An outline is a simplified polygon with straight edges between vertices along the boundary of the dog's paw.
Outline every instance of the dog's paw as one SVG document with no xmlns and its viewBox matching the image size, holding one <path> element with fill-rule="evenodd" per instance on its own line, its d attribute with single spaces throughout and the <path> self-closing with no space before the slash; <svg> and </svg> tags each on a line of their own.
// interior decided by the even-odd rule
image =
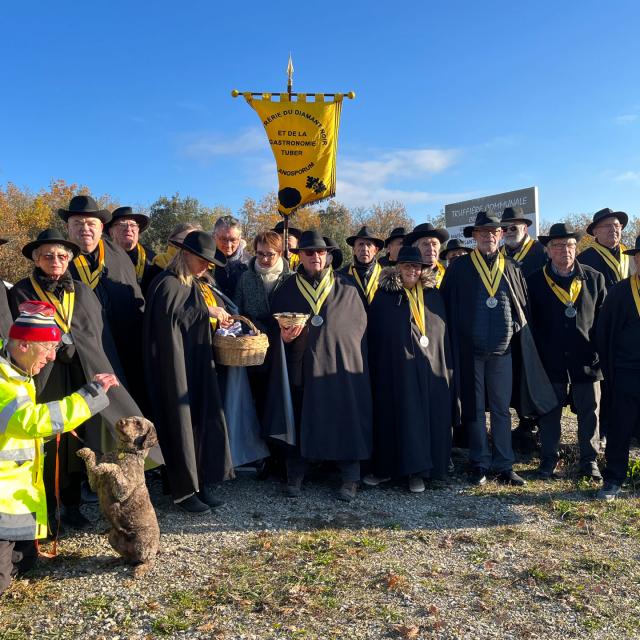
<svg viewBox="0 0 640 640">
<path fill-rule="evenodd" d="M 80 458 L 84 460 L 87 460 L 91 459 L 95 455 L 91 449 L 87 447 L 84 447 L 76 452 L 76 455 Z"/>
</svg>

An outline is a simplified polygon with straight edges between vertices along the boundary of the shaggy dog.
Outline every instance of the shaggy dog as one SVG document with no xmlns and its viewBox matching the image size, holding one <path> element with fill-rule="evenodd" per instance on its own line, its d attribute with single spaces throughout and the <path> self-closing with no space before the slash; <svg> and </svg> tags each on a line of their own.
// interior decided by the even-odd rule
<svg viewBox="0 0 640 640">
<path fill-rule="evenodd" d="M 140 577 L 152 567 L 159 547 L 160 532 L 155 512 L 150 500 L 145 481 L 144 470 L 145 458 L 149 449 L 156 445 L 158 441 L 154 425 L 143 417 L 132 417 L 120 419 L 116 425 L 118 436 L 117 451 L 103 455 L 98 465 L 93 451 L 85 447 L 76 454 L 85 461 L 90 486 L 98 495 L 101 510 L 112 527 L 108 538 L 113 549 L 121 555 L 127 563 L 135 565 L 134 577 Z"/>
</svg>

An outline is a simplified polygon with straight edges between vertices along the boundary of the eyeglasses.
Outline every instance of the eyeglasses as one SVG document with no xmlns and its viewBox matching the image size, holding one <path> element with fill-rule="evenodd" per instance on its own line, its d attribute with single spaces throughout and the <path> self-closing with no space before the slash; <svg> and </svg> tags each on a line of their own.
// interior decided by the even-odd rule
<svg viewBox="0 0 640 640">
<path fill-rule="evenodd" d="M 40 258 L 50 262 L 57 260 L 61 262 L 67 262 L 69 259 L 69 255 L 65 253 L 66 254 L 52 254 L 46 253 L 48 254 L 40 254 Z"/>
<path fill-rule="evenodd" d="M 491 228 L 489 229 L 475 229 L 474 228 L 473 233 L 483 237 L 486 237 L 490 235 L 493 236 L 499 235 L 501 228 Z"/>
<path fill-rule="evenodd" d="M 508 225 L 510 226 L 506 226 L 502 227 L 502 230 L 506 232 L 508 231 L 511 232 L 517 231 L 519 228 L 519 226 L 517 225 Z"/>
<path fill-rule="evenodd" d="M 139 228 L 139 224 L 137 222 L 133 221 L 119 221 L 116 223 L 114 223 L 114 225 L 122 229 L 131 228 L 131 229 L 135 229 Z"/>
<path fill-rule="evenodd" d="M 302 252 L 305 256 L 310 257 L 314 256 L 316 254 L 320 255 L 324 255 L 328 252 L 324 249 L 303 249 Z"/>
<path fill-rule="evenodd" d="M 28 343 L 44 353 L 49 353 L 57 351 L 60 343 L 49 343 L 33 342 Z"/>
<path fill-rule="evenodd" d="M 272 259 L 278 254 L 274 252 L 268 252 L 256 251 L 256 256 L 260 257 L 259 258 L 271 260 Z"/>
</svg>

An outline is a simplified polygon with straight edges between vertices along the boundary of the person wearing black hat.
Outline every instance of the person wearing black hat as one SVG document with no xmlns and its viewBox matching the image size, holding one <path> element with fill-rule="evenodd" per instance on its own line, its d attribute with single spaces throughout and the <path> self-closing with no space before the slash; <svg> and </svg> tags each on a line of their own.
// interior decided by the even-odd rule
<svg viewBox="0 0 640 640">
<path fill-rule="evenodd" d="M 526 284 L 520 270 L 514 262 L 499 252 L 502 231 L 500 219 L 480 210 L 473 225 L 463 228 L 464 237 L 473 237 L 477 248 L 469 254 L 456 259 L 446 272 L 441 289 L 445 301 L 456 370 L 462 411 L 461 422 L 467 427 L 469 436 L 469 456 L 472 469 L 471 479 L 476 484 L 485 484 L 488 471 L 492 468 L 500 483 L 522 485 L 525 481 L 513 471 L 514 457 L 511 438 L 511 418 L 509 409 L 513 388 L 523 416 L 534 410 L 546 413 L 555 406 L 556 398 L 542 367 L 528 327 L 529 303 Z M 489 446 L 485 413 L 485 396 L 489 399 L 493 453 Z M 521 360 L 512 361 L 512 342 L 517 345 Z M 514 384 L 514 369 L 517 375 Z"/>
<path fill-rule="evenodd" d="M 213 334 L 217 327 L 228 327 L 233 323 L 223 305 L 224 301 L 214 290 L 209 266 L 224 267 L 216 252 L 216 244 L 211 234 L 201 231 L 191 231 L 181 243 L 173 242 L 180 250 L 163 272 L 155 278 L 149 289 L 144 321 L 144 364 L 154 423 L 164 455 L 171 494 L 178 507 L 190 513 L 201 514 L 220 504 L 210 486 L 233 475 L 227 427 L 213 353 Z"/>
<path fill-rule="evenodd" d="M 36 377 L 36 401 L 45 403 L 65 396 L 92 380 L 95 374 L 101 372 L 115 373 L 122 384 L 111 391 L 111 402 L 98 416 L 89 420 L 86 424 L 95 426 L 79 433 L 85 440 L 85 445 L 97 452 L 102 451 L 101 416 L 115 440 L 117 420 L 143 413 L 125 387 L 127 381 L 108 327 L 104 325 L 102 307 L 90 288 L 82 282 L 73 280 L 69 271 L 69 264 L 80 252 L 80 246 L 66 239 L 57 229 L 46 229 L 34 240 L 24 245 L 21 253 L 35 265 L 32 274 L 16 283 L 9 293 L 9 300 L 13 316 L 18 318 L 20 305 L 27 300 L 37 300 L 53 305 L 56 311 L 54 318 L 63 336 L 54 361 L 48 364 Z M 79 510 L 81 499 L 81 481 L 84 474 L 84 464 L 74 454 L 82 446 L 76 438 L 65 436 L 60 439 L 58 456 L 60 473 L 59 480 L 61 503 L 60 516 L 62 525 L 79 529 L 89 523 Z M 56 440 L 45 443 L 45 483 L 50 506 L 50 513 L 54 513 L 55 501 Z M 163 461 L 157 447 L 150 455 L 157 464 Z"/>
<path fill-rule="evenodd" d="M 302 232 L 301 230 L 295 227 L 290 226 L 288 227 L 287 242 L 287 249 L 284 255 L 288 254 L 289 268 L 293 271 L 296 269 L 299 263 L 299 256 L 291 250 L 297 248 Z M 279 221 L 272 230 L 279 234 L 282 237 L 284 237 L 284 221 Z"/>
<path fill-rule="evenodd" d="M 454 239 L 447 240 L 447 242 L 441 250 L 439 256 L 441 263 L 446 262 L 448 266 L 457 258 L 472 252 L 473 250 L 458 239 Z"/>
<path fill-rule="evenodd" d="M 607 290 L 630 275 L 630 263 L 628 255 L 624 254 L 626 247 L 621 243 L 622 233 L 628 222 L 628 215 L 624 212 L 605 208 L 595 213 L 592 221 L 587 228 L 587 233 L 595 238 L 594 242 L 578 255 L 578 261 L 595 269 L 604 275 Z"/>
<path fill-rule="evenodd" d="M 367 331 L 373 402 L 373 423 L 374 443 L 372 461 L 373 474 L 363 477 L 364 484 L 374 485 L 391 478 L 409 477 L 409 491 L 420 492 L 425 490 L 424 478 L 443 478 L 446 474 L 450 455 L 453 400 L 452 379 L 452 360 L 447 330 L 444 303 L 435 285 L 435 274 L 423 261 L 420 251 L 414 247 L 401 247 L 394 267 L 385 268 L 381 274 L 378 292 L 369 309 Z"/>
<path fill-rule="evenodd" d="M 551 225 L 549 234 L 540 236 L 540 241 L 547 249 L 549 260 L 544 267 L 527 277 L 531 306 L 533 335 L 546 372 L 557 396 L 557 407 L 539 418 L 539 431 L 541 450 L 539 476 L 544 479 L 555 478 L 560 446 L 562 409 L 567 402 L 569 384 L 573 406 L 577 411 L 579 458 L 579 475 L 597 481 L 603 480 L 596 461 L 599 451 L 598 411 L 600 399 L 600 387 L 598 382 L 602 377 L 597 350 L 592 336 L 606 293 L 604 278 L 600 272 L 576 261 L 576 247 L 581 235 L 564 222 Z"/>
<path fill-rule="evenodd" d="M 72 277 L 83 282 L 92 289 L 103 307 L 125 374 L 129 390 L 143 411 L 147 408 L 146 394 L 140 369 L 142 320 L 144 311 L 144 299 L 136 277 L 135 269 L 126 253 L 109 238 L 103 235 L 103 226 L 111 221 L 111 212 L 101 209 L 93 198 L 87 195 L 78 195 L 71 199 L 68 209 L 58 209 L 58 215 L 67 225 L 67 234 L 70 240 L 79 246 L 81 252 L 68 266 Z"/>
<path fill-rule="evenodd" d="M 403 240 L 406 234 L 405 227 L 398 227 L 393 229 L 388 237 L 384 240 L 384 246 L 386 250 L 386 254 L 378 259 L 379 264 L 383 267 L 392 266 L 394 265 L 399 251 L 403 244 Z"/>
<path fill-rule="evenodd" d="M 503 254 L 513 259 L 520 267 L 525 278 L 545 265 L 547 258 L 543 245 L 528 234 L 528 227 L 532 225 L 532 220 L 524 216 L 524 210 L 520 207 L 509 207 L 504 209 L 501 219 L 504 242 L 501 250 Z"/>
<path fill-rule="evenodd" d="M 134 265 L 137 279 L 144 294 L 150 283 L 151 274 L 156 275 L 151 267 L 155 254 L 152 249 L 144 246 L 139 242 L 139 234 L 143 232 L 148 228 L 150 221 L 148 216 L 140 213 L 134 213 L 130 206 L 122 206 L 113 211 L 111 220 L 105 227 L 113 241 L 125 251 Z"/>
<path fill-rule="evenodd" d="M 607 391 L 602 400 L 609 399 L 608 411 L 611 417 L 605 452 L 606 463 L 603 486 L 597 497 L 609 501 L 617 497 L 627 476 L 631 436 L 638 433 L 640 422 L 640 276 L 640 235 L 635 242 L 635 248 L 624 251 L 634 262 L 635 274 L 610 288 L 601 310 L 596 327 L 596 342 L 600 355 L 604 379 L 603 386 Z"/>
<path fill-rule="evenodd" d="M 371 304 L 377 290 L 379 276 L 382 269 L 376 259 L 376 255 L 384 245 L 384 240 L 375 237 L 369 227 L 364 226 L 354 235 L 346 239 L 347 244 L 353 248 L 353 263 L 342 268 L 341 272 L 351 277 L 357 286 L 365 307 Z"/>
<path fill-rule="evenodd" d="M 404 246 L 412 246 L 417 247 L 420 251 L 424 261 L 434 273 L 436 278 L 436 287 L 440 288 L 445 271 L 445 267 L 438 261 L 441 246 L 449 239 L 449 234 L 447 230 L 443 228 L 437 228 L 430 223 L 423 223 L 416 226 L 411 233 L 407 234 L 403 241 Z"/>
<path fill-rule="evenodd" d="M 265 432 L 289 445 L 287 462 L 287 494 L 293 498 L 299 495 L 309 459 L 335 461 L 343 476 L 338 498 L 349 502 L 356 496 L 360 474 L 360 461 L 370 458 L 372 442 L 372 421 L 371 396 L 366 343 L 366 312 L 357 288 L 351 279 L 327 266 L 327 253 L 332 251 L 318 231 L 304 231 L 296 250 L 300 257 L 300 265 L 295 275 L 287 280 L 274 296 L 271 309 L 274 313 L 293 312 L 311 315 L 307 324 L 284 328 L 269 335 L 274 360 L 264 421 Z"/>
<path fill-rule="evenodd" d="M 0 339 L 6 339 L 8 336 L 8 332 L 12 323 L 12 315 L 9 307 L 8 298 L 8 290 L 4 280 L 0 279 Z M 9 239 L 0 238 L 0 246 L 7 243 Z"/>
<path fill-rule="evenodd" d="M 337 243 L 332 239 L 323 235 L 323 238 L 328 248 L 327 262 L 336 272 L 340 269 L 343 263 L 343 255 L 342 251 Z"/>
</svg>

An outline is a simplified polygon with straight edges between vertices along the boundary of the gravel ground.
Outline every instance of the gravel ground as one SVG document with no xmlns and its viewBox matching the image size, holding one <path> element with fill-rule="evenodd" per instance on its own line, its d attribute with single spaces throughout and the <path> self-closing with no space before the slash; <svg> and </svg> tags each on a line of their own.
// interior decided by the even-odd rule
<svg viewBox="0 0 640 640">
<path fill-rule="evenodd" d="M 177 511 L 153 478 L 150 487 L 162 531 L 161 553 L 154 568 L 145 577 L 133 581 L 130 568 L 118 563 L 103 533 L 106 527 L 95 506 L 82 507 L 93 523 L 89 530 L 61 538 L 59 558 L 41 562 L 28 578 L 16 582 L 0 601 L 0 638 L 159 638 L 546 638 L 640 638 L 639 500 L 631 489 L 613 506 L 594 501 L 595 485 L 571 479 L 573 444 L 568 442 L 567 479 L 545 483 L 533 480 L 524 489 L 504 488 L 491 481 L 483 488 L 470 488 L 461 472 L 448 483 L 434 483 L 422 494 L 412 495 L 401 484 L 362 490 L 353 504 L 340 503 L 333 498 L 338 476 L 311 475 L 299 500 L 284 499 L 282 485 L 275 479 L 260 481 L 246 472 L 217 490 L 225 505 L 214 514 L 194 518 Z M 520 460 L 516 468 L 529 477 L 538 460 Z M 454 462 L 463 470 L 464 451 L 455 450 Z M 572 419 L 566 419 L 567 430 L 574 428 Z"/>
</svg>

